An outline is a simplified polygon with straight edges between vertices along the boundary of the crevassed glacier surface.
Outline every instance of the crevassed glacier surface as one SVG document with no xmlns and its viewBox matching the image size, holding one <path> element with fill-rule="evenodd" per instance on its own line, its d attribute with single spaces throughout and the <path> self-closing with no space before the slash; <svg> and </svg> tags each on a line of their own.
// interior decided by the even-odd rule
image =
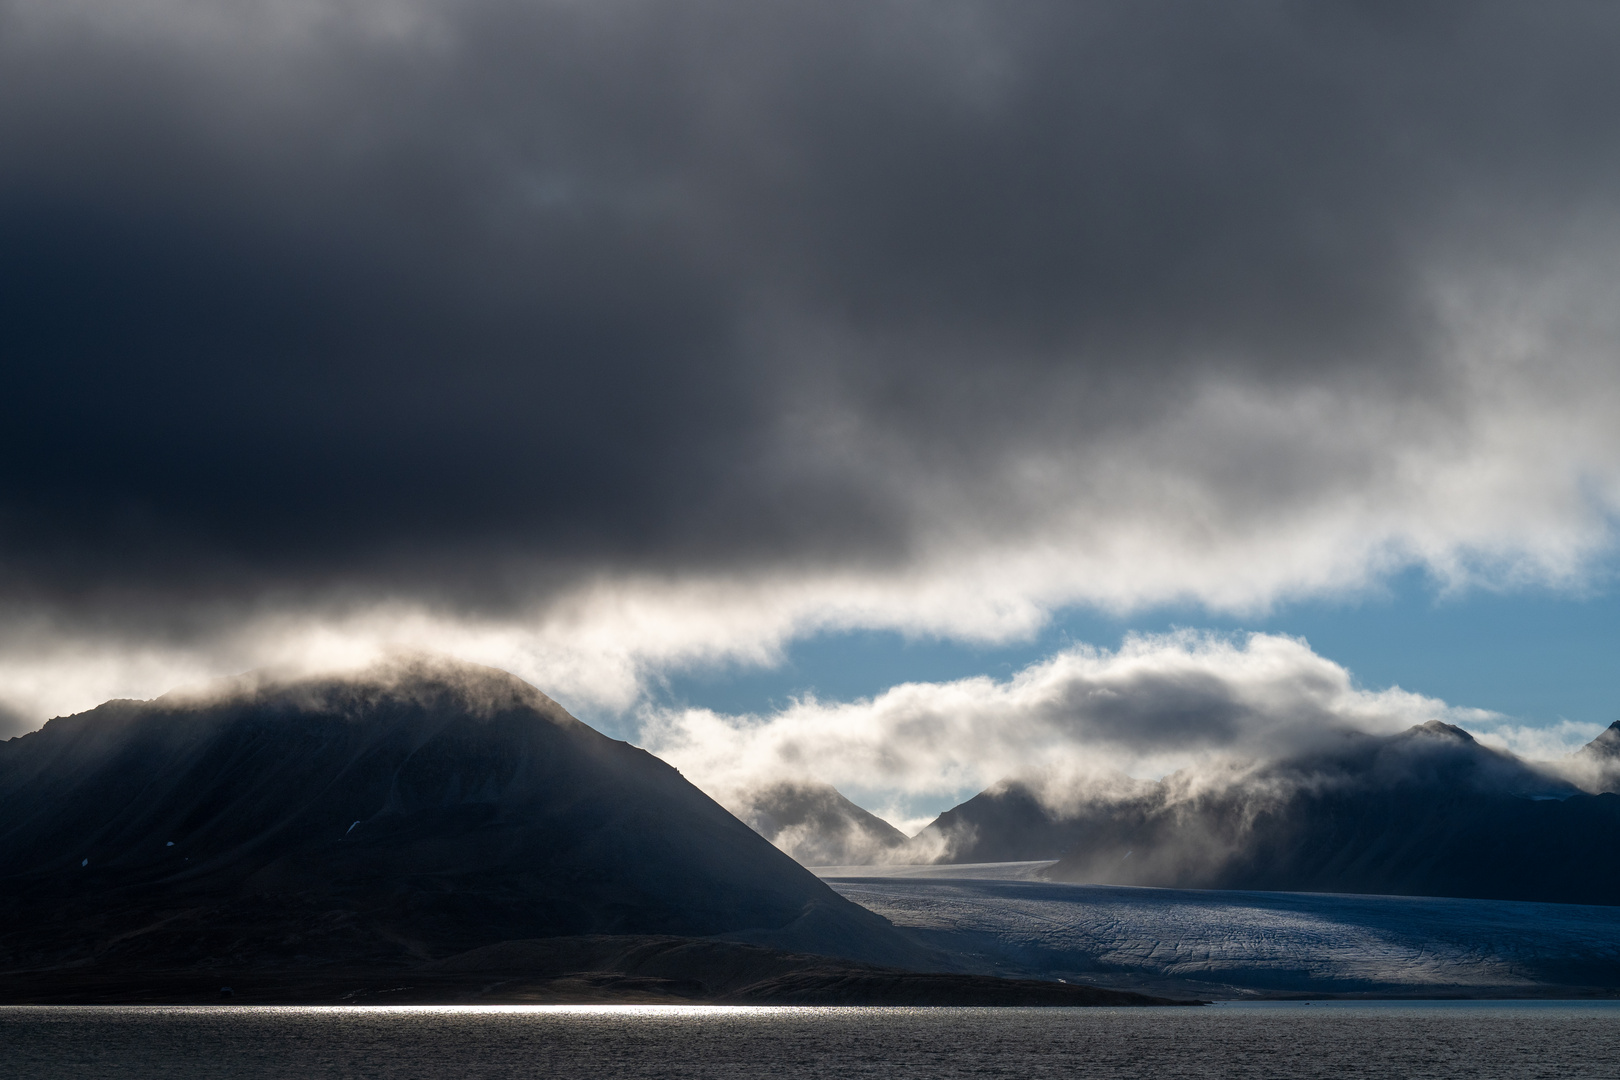
<svg viewBox="0 0 1620 1080">
<path fill-rule="evenodd" d="M 1620 908 L 1501 901 L 1353 895 L 1182 890 L 1063 884 L 1038 879 L 1044 863 L 1005 863 L 962 866 L 817 868 L 835 890 L 961 958 L 964 965 L 1009 974 L 1069 977 L 1100 984 L 1191 991 L 1224 997 L 1272 993 L 1532 996 L 1620 989 Z"/>
</svg>

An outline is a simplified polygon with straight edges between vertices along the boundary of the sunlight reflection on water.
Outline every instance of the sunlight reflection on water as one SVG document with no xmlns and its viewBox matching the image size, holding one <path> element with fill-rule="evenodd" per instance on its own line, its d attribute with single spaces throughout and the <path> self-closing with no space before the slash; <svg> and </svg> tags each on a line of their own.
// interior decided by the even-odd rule
<svg viewBox="0 0 1620 1080">
<path fill-rule="evenodd" d="M 1620 1054 L 1620 1002 L 1225 1004 L 1201 1009 L 1056 1009 L 794 1008 L 710 1006 L 0 1007 L 0 1077 L 111 1077 L 432 1078 L 603 1077 L 745 1078 L 804 1075 L 823 1077 L 918 1077 L 1209 1078 L 1260 1073 L 1272 1077 L 1613 1077 Z"/>
</svg>

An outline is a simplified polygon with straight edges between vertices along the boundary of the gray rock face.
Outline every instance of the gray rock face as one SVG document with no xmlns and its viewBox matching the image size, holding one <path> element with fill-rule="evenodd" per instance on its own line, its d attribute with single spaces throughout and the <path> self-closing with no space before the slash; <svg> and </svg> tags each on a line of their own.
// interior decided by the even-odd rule
<svg viewBox="0 0 1620 1080">
<path fill-rule="evenodd" d="M 13 969 L 91 960 L 152 966 L 414 962 L 504 940 L 575 934 L 747 935 L 750 940 L 883 962 L 906 962 L 908 945 L 885 921 L 842 899 L 655 757 L 583 725 L 534 688 L 502 671 L 419 657 L 356 677 L 285 681 L 246 677 L 201 696 L 170 695 L 151 702 L 113 702 L 0 745 L 0 962 Z"/>
</svg>

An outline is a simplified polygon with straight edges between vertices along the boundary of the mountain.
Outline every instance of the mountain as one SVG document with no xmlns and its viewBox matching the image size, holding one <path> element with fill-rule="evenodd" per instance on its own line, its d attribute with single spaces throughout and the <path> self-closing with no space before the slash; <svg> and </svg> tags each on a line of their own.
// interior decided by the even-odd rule
<svg viewBox="0 0 1620 1080">
<path fill-rule="evenodd" d="M 1345 735 L 1336 746 L 1313 754 L 1221 772 L 1176 773 L 1136 794 L 1092 798 L 1072 792 L 1061 810 L 1051 808 L 1051 795 L 1017 783 L 1000 786 L 956 808 L 929 827 L 953 846 L 952 862 L 1057 858 L 1048 875 L 1063 881 L 1169 887 L 1416 895 L 1620 904 L 1620 796 L 1585 794 L 1566 781 L 1478 743 L 1460 727 L 1432 722 L 1393 736 Z"/>
<path fill-rule="evenodd" d="M 0 744 L 0 971 L 86 964 L 168 969 L 413 964 L 504 941 L 574 935 L 722 935 L 743 942 L 915 967 L 919 951 L 886 921 L 843 899 L 655 757 L 583 725 L 535 688 L 501 671 L 420 656 L 352 676 L 279 680 L 257 675 L 149 702 L 115 701 Z"/>
<path fill-rule="evenodd" d="M 1620 721 L 1616 721 L 1590 742 L 1577 751 L 1577 756 L 1604 761 L 1620 761 Z"/>
<path fill-rule="evenodd" d="M 882 819 L 855 804 L 830 785 L 812 782 L 780 782 L 757 790 L 735 799 L 732 808 L 744 822 L 804 866 L 822 866 L 878 863 L 902 859 L 908 843 L 906 835 Z"/>
<path fill-rule="evenodd" d="M 1108 807 L 1117 813 L 1127 813 L 1140 802 L 1152 803 L 1157 787 L 1111 771 L 1090 778 L 1079 791 L 1061 793 L 1061 799 L 1050 781 L 1034 783 L 1010 779 L 941 814 L 911 841 L 916 849 L 943 852 L 939 862 L 975 863 L 1056 859 L 1070 851 L 1093 824 L 1098 807 Z"/>
<path fill-rule="evenodd" d="M 1592 792 L 1620 792 L 1620 721 L 1616 721 L 1574 754 L 1570 762 L 1572 775 L 1585 790 Z"/>
</svg>

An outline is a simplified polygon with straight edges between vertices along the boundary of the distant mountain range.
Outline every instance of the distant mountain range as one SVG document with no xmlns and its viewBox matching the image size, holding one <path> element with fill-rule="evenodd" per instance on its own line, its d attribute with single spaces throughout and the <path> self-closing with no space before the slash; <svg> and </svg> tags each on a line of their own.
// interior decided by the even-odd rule
<svg viewBox="0 0 1620 1080">
<path fill-rule="evenodd" d="M 849 1003 L 1143 1003 L 1078 987 L 1016 985 L 979 977 L 973 956 L 948 954 L 833 891 L 800 865 L 1057 860 L 1046 873 L 1063 881 L 1205 888 L 1383 893 L 1620 904 L 1620 795 L 1585 792 L 1569 779 L 1479 744 L 1464 730 L 1435 722 L 1389 737 L 1347 734 L 1314 755 L 1142 782 L 1119 776 L 1065 788 L 1006 782 L 949 811 L 911 839 L 822 783 L 781 783 L 754 792 L 734 816 L 653 755 L 589 729 L 532 686 L 500 671 L 431 657 L 412 657 L 348 677 L 278 679 L 256 674 L 149 702 L 115 701 L 0 744 L 0 1001 L 197 1000 L 215 980 L 245 985 L 243 1000 L 460 1000 L 710 1000 Z M 1620 723 L 1577 754 L 1566 772 L 1588 789 L 1620 776 Z"/>
<path fill-rule="evenodd" d="M 1195 888 L 1361 893 L 1620 904 L 1620 774 L 1620 723 L 1612 726 L 1556 772 L 1484 746 L 1459 727 L 1432 721 L 1391 737 L 1346 733 L 1325 750 L 1272 762 L 1176 774 L 1149 783 L 1114 774 L 1066 788 L 1013 780 L 997 786 L 942 814 L 916 837 L 873 854 L 848 845 L 840 862 L 987 862 L 1057 859 L 1047 873 L 1052 879 L 1084 883 Z"/>
</svg>

